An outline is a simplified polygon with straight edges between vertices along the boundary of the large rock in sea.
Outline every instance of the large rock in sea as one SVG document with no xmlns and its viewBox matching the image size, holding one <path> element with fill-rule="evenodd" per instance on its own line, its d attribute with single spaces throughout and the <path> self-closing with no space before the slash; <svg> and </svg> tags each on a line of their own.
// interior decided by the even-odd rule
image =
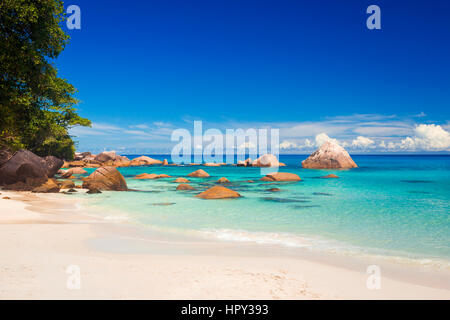
<svg viewBox="0 0 450 320">
<path fill-rule="evenodd" d="M 279 162 L 276 156 L 272 154 L 264 154 L 257 159 L 252 162 L 251 165 L 255 167 L 275 167 L 279 166 Z"/>
<path fill-rule="evenodd" d="M 236 198 L 241 197 L 241 195 L 235 191 L 232 190 L 222 186 L 214 186 L 199 194 L 195 196 L 203 199 L 217 199 L 232 198 Z"/>
<path fill-rule="evenodd" d="M 332 141 L 327 141 L 317 150 L 310 155 L 307 159 L 302 162 L 302 168 L 319 169 L 341 169 L 356 168 L 357 166 L 350 156 L 348 152 L 342 147 L 336 143 Z"/>
<path fill-rule="evenodd" d="M 50 157 L 42 158 L 27 150 L 19 150 L 6 161 L 0 168 L 0 184 L 4 185 L 7 184 L 13 184 L 19 182 L 25 182 L 27 178 L 36 179 L 34 178 L 43 179 L 53 177 L 63 164 L 63 161 L 54 157 Z"/>
<path fill-rule="evenodd" d="M 264 177 L 259 180 L 264 181 L 269 181 L 267 182 L 276 181 L 301 181 L 301 179 L 297 174 L 282 172 L 275 172 L 277 173 L 272 173 L 268 174 Z"/>
<path fill-rule="evenodd" d="M 203 178 L 210 177 L 210 175 L 205 171 L 201 169 L 197 170 L 189 174 L 188 175 L 188 176 L 193 177 L 198 177 Z"/>
<path fill-rule="evenodd" d="M 120 172 L 114 167 L 106 166 L 99 168 L 86 178 L 85 178 L 82 187 L 88 189 L 93 189 L 115 191 L 126 191 L 128 190 L 126 182 L 124 178 Z"/>
<path fill-rule="evenodd" d="M 131 160 L 130 166 L 136 166 L 149 165 L 162 164 L 163 162 L 159 160 L 154 159 L 147 156 L 141 156 Z"/>
</svg>

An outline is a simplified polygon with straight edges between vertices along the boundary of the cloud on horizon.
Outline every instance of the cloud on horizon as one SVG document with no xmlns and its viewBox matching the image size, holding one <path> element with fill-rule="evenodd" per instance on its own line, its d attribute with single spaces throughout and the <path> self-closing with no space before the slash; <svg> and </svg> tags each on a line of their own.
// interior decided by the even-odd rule
<svg viewBox="0 0 450 320">
<path fill-rule="evenodd" d="M 401 118 L 395 115 L 361 114 L 328 118 L 322 121 L 286 122 L 276 122 L 272 123 L 233 121 L 215 122 L 203 121 L 203 134 L 208 129 L 214 128 L 219 130 L 225 135 L 227 129 L 280 129 L 280 153 L 307 153 L 313 151 L 324 142 L 328 140 L 333 140 L 349 150 L 355 152 L 423 152 L 450 151 L 450 120 L 440 125 L 424 119 L 427 115 L 424 114 Z M 121 126 L 114 124 L 100 123 L 94 122 L 91 128 L 81 127 L 71 128 L 70 133 L 79 141 L 77 151 L 85 151 L 100 152 L 104 150 L 115 150 L 122 153 L 170 153 L 177 141 L 171 141 L 171 134 L 176 129 L 183 128 L 192 133 L 194 119 L 184 119 L 173 123 L 158 121 L 146 122 Z"/>
</svg>

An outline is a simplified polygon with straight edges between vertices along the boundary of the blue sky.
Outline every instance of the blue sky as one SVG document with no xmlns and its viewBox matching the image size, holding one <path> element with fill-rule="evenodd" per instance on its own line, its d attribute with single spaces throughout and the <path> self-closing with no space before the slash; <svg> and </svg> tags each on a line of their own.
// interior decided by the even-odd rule
<svg viewBox="0 0 450 320">
<path fill-rule="evenodd" d="M 170 133 L 177 128 L 192 129 L 193 120 L 203 120 L 205 128 L 279 128 L 283 152 L 303 153 L 314 149 L 325 135 L 358 152 L 450 151 L 450 145 L 450 23 L 450 2 L 446 1 L 286 1 L 212 0 L 86 1 L 65 1 L 65 7 L 76 3 L 81 9 L 81 30 L 67 30 L 72 40 L 56 62 L 60 73 L 78 88 L 79 113 L 93 121 L 93 128 L 74 128 L 71 132 L 79 142 L 79 151 L 112 149 L 127 153 L 166 153 L 171 150 Z M 366 7 L 376 3 L 381 9 L 381 30 L 367 30 L 366 25 Z"/>
</svg>

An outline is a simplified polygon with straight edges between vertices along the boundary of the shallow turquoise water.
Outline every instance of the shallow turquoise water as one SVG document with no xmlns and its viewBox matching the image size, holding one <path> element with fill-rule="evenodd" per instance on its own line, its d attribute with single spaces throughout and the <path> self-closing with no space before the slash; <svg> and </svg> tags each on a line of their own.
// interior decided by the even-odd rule
<svg viewBox="0 0 450 320">
<path fill-rule="evenodd" d="M 191 232 L 226 240 L 255 242 L 323 249 L 342 250 L 352 249 L 377 254 L 424 259 L 450 260 L 450 156 L 353 156 L 359 168 L 348 170 L 310 170 L 301 168 L 300 164 L 307 156 L 296 155 L 292 156 L 280 156 L 280 160 L 288 165 L 279 171 L 296 173 L 302 178 L 302 182 L 270 184 L 258 181 L 261 169 L 230 166 L 214 167 L 187 166 L 183 167 L 165 166 L 118 168 L 127 180 L 129 188 L 142 190 L 138 192 L 105 192 L 99 195 L 79 195 L 92 199 L 88 203 L 89 207 L 100 211 L 109 218 L 114 219 L 123 217 L 144 225 L 177 232 Z M 200 191 L 214 184 L 221 177 L 226 177 L 231 181 L 230 188 L 239 192 L 243 197 L 239 199 L 221 200 L 203 200 L 193 197 Z M 189 178 L 198 191 L 184 192 L 175 191 L 177 184 L 171 182 L 177 177 L 182 177 L 199 168 L 206 170 L 211 178 Z M 133 180 L 134 175 L 145 172 L 170 174 L 173 178 L 154 180 Z M 317 178 L 330 173 L 336 173 L 340 179 L 321 179 Z M 282 192 L 267 192 L 272 187 L 280 188 Z M 168 156 L 152 156 L 161 159 Z M 254 180 L 255 184 L 246 181 Z"/>
</svg>

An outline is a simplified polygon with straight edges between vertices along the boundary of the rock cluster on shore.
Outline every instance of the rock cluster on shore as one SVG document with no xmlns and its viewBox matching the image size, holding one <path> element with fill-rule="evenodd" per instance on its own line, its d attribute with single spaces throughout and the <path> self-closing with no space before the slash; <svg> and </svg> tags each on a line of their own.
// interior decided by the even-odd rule
<svg viewBox="0 0 450 320">
<path fill-rule="evenodd" d="M 317 150 L 310 155 L 307 159 L 302 162 L 302 167 L 312 169 L 344 169 L 355 168 L 358 166 L 356 164 L 345 149 L 335 142 L 331 141 L 327 141 Z"/>
<path fill-rule="evenodd" d="M 125 167 L 131 165 L 131 161 L 127 157 L 118 155 L 113 151 L 105 151 L 94 156 L 91 152 L 77 153 L 75 155 L 74 161 L 69 162 L 65 162 L 63 167 L 67 168 L 71 167 L 75 167 L 96 168 L 103 166 Z"/>
<path fill-rule="evenodd" d="M 56 192 L 52 180 L 50 180 L 58 171 L 64 162 L 56 157 L 50 156 L 42 158 L 27 150 L 20 150 L 7 158 L 3 158 L 0 168 L 0 185 L 4 186 L 4 189 L 20 191 L 52 192 Z"/>
<path fill-rule="evenodd" d="M 6 190 L 41 192 L 58 192 L 62 189 L 70 190 L 76 188 L 88 189 L 89 194 L 101 193 L 101 191 L 127 191 L 128 187 L 125 179 L 115 167 L 131 166 L 168 165 L 167 158 L 162 161 L 145 156 L 141 156 L 131 160 L 126 157 L 118 155 L 113 151 L 107 151 L 94 155 L 89 152 L 77 153 L 73 162 L 66 162 L 51 156 L 42 158 L 27 150 L 21 150 L 13 154 L 0 152 L 0 185 Z M 326 142 L 306 160 L 301 163 L 304 168 L 352 168 L 357 166 L 346 151 L 338 145 L 332 142 Z M 199 183 L 199 189 L 203 189 L 202 184 L 210 187 L 194 197 L 203 199 L 214 199 L 237 198 L 242 196 L 237 192 L 222 185 L 234 185 L 225 176 L 213 181 L 206 179 L 206 183 Z M 266 154 L 253 161 L 249 159 L 239 162 L 237 166 L 254 167 L 272 167 L 283 166 L 273 154 Z M 273 172 L 261 178 L 262 182 L 289 182 L 302 181 L 297 174 L 285 172 Z M 191 186 L 188 179 L 180 177 L 172 182 L 179 183 L 176 190 L 195 190 L 198 186 Z M 168 174 L 143 173 L 137 175 L 134 179 L 151 179 L 170 178 Z M 195 178 L 207 178 L 211 177 L 205 170 L 200 169 L 186 175 Z M 61 179 L 68 179 L 83 180 L 82 185 L 77 185 L 71 180 L 55 180 L 55 175 Z M 85 175 L 89 173 L 83 168 L 97 168 L 94 172 L 82 178 L 77 175 Z M 320 178 L 338 178 L 334 173 Z M 278 188 L 267 189 L 268 192 L 279 192 Z M 204 166 L 217 166 L 223 164 L 204 164 Z M 215 168 L 210 168 L 214 178 Z M 212 183 L 220 184 L 211 187 Z M 65 166 L 67 170 L 60 169 Z M 246 182 L 255 182 L 250 180 Z"/>
</svg>

